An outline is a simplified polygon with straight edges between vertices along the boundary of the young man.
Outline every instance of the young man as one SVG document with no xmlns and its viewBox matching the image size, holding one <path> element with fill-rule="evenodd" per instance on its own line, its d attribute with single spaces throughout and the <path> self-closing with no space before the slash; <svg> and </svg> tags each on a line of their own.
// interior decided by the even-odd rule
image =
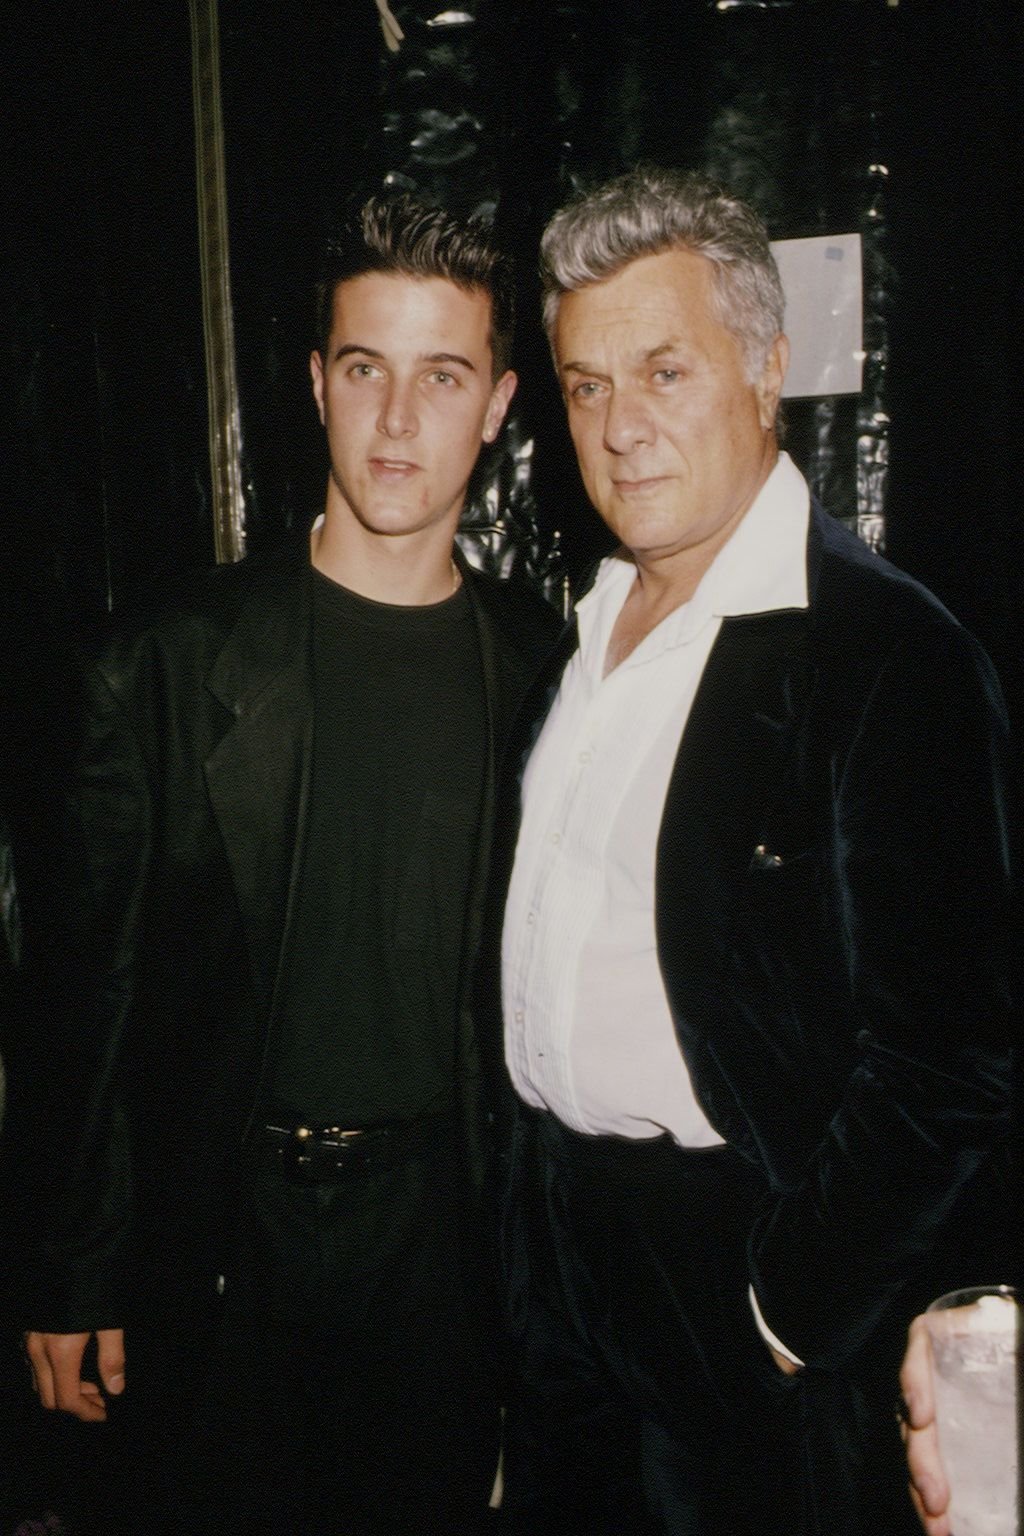
<svg viewBox="0 0 1024 1536">
<path fill-rule="evenodd" d="M 750 209 L 696 176 L 631 173 L 556 214 L 543 242 L 547 322 L 584 484 L 620 544 L 578 606 L 576 627 L 536 689 L 517 850 L 495 861 L 508 879 L 501 969 L 507 1063 L 518 1102 L 506 1236 L 511 1312 L 525 1387 L 506 1460 L 506 1502 L 517 1531 L 598 1536 L 877 1536 L 915 1529 L 893 1410 L 907 1320 L 959 1270 L 941 1255 L 948 1234 L 977 1238 L 966 1210 L 984 1160 L 1007 1131 L 1011 920 L 1005 719 L 991 667 L 975 642 L 926 591 L 867 550 L 811 502 L 804 479 L 777 446 L 775 418 L 787 360 L 781 289 L 764 228 Z"/>
<path fill-rule="evenodd" d="M 477 1047 L 464 1002 L 466 965 L 477 936 L 497 762 L 511 715 L 557 621 L 538 597 L 472 573 L 452 544 L 480 444 L 495 440 L 510 401 L 511 271 L 479 228 L 401 200 L 372 200 L 327 250 L 311 379 L 331 458 L 324 514 L 301 546 L 212 573 L 170 614 L 110 649 L 94 671 L 76 798 L 78 1007 L 53 1056 L 68 1132 L 30 1299 L 28 1350 L 42 1404 L 110 1425 L 124 1451 L 124 1485 L 111 1501 L 124 1530 L 384 1533 L 473 1531 L 484 1518 L 497 1464 L 498 1424 L 483 1242 L 477 1230 L 484 1155 Z M 95 1335 L 99 1371 L 82 1380 L 83 1351 Z"/>
</svg>

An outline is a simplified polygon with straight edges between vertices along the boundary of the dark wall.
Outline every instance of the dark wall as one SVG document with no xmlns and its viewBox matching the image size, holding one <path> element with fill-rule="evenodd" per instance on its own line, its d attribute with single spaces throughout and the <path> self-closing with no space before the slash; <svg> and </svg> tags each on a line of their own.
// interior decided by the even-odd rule
<svg viewBox="0 0 1024 1536">
<path fill-rule="evenodd" d="M 790 444 L 836 513 L 853 519 L 858 503 L 858 438 L 884 435 L 887 545 L 1005 655 L 1018 592 L 1019 521 L 1011 509 L 1010 334 L 1019 317 L 1019 259 L 1011 237 L 1020 188 L 1011 148 L 1019 104 L 1009 6 L 838 0 L 729 5 L 650 3 L 469 4 L 472 27 L 431 27 L 438 4 L 394 4 L 408 37 L 398 57 L 384 53 L 372 0 L 311 0 L 270 13 L 250 0 L 222 0 L 219 17 L 248 542 L 257 547 L 317 507 L 325 468 L 308 392 L 309 284 L 318 237 L 346 195 L 392 180 L 463 208 L 491 206 L 523 264 L 519 418 L 536 444 L 533 487 L 542 520 L 560 524 L 572 570 L 588 559 L 599 538 L 579 496 L 544 346 L 533 321 L 535 244 L 546 215 L 574 186 L 641 158 L 711 169 L 754 200 L 778 237 L 861 228 L 869 259 L 869 306 L 881 367 L 869 413 L 851 399 L 790 408 Z M 142 0 L 126 9 L 81 1 L 59 8 L 4 8 L 4 182 L 3 384 L 12 417 L 0 519 L 9 567 L 36 584 L 43 566 L 78 624 L 130 605 L 170 571 L 212 558 L 187 7 Z"/>
<path fill-rule="evenodd" d="M 431 26 L 442 7 L 417 0 L 392 5 L 408 35 L 398 56 L 383 50 L 372 0 L 311 0 L 269 12 L 253 0 L 222 0 L 219 12 L 247 541 L 257 549 L 318 509 L 326 466 L 308 387 L 309 286 L 318 238 L 346 196 L 391 182 L 469 209 L 495 208 L 502 235 L 521 257 L 521 314 L 513 444 L 534 451 L 494 468 L 501 495 L 527 498 L 548 536 L 557 526 L 573 577 L 602 545 L 601 531 L 581 495 L 536 313 L 535 246 L 546 215 L 573 187 L 641 158 L 711 169 L 754 200 L 777 237 L 860 229 L 865 242 L 869 365 L 864 396 L 789 406 L 789 446 L 833 511 L 852 522 L 875 493 L 882 497 L 888 553 L 931 586 L 983 637 L 1012 686 L 1022 569 L 1010 369 L 1022 290 L 1014 225 L 1021 192 L 1013 151 L 1020 103 L 1010 5 L 839 0 L 711 4 L 472 0 L 469 26 Z M 59 8 L 3 7 L 0 17 L 3 176 L 0 377 L 7 406 L 0 494 L 0 569 L 47 626 L 90 637 L 183 567 L 213 561 L 187 7 L 142 0 L 127 8 L 75 0 Z"/>
<path fill-rule="evenodd" d="M 45 566 L 76 619 L 96 621 L 154 575 L 203 557 L 208 541 L 209 502 L 202 336 L 194 230 L 195 188 L 188 19 L 184 8 L 138 5 L 126 8 L 75 3 L 59 7 L 4 7 L 0 51 L 5 59 L 3 199 L 4 253 L 2 374 L 5 398 L 13 407 L 8 423 L 0 530 L 10 568 L 31 583 Z"/>
</svg>

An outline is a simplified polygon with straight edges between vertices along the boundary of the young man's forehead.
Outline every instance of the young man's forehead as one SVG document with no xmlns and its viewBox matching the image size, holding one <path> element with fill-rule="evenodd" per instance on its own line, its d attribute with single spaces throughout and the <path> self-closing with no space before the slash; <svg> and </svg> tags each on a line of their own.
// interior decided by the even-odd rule
<svg viewBox="0 0 1024 1536">
<path fill-rule="evenodd" d="M 493 364 L 492 313 L 489 293 L 482 289 L 468 289 L 444 277 L 421 277 L 373 272 L 342 280 L 334 291 L 329 335 L 325 339 L 333 359 L 355 350 L 368 356 L 414 358 L 440 365 L 459 366 L 477 372 L 488 372 Z"/>
</svg>

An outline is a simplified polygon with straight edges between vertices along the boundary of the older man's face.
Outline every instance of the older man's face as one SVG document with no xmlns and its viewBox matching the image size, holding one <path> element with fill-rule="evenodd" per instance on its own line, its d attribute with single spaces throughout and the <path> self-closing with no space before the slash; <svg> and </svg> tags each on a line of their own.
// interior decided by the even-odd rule
<svg viewBox="0 0 1024 1536">
<path fill-rule="evenodd" d="M 694 584 L 746 512 L 775 462 L 774 418 L 787 356 L 784 338 L 777 340 L 760 378 L 750 383 L 739 344 L 712 311 L 712 269 L 706 258 L 680 250 L 637 259 L 613 278 L 562 296 L 555 333 L 556 360 L 583 479 L 594 506 L 641 566 Z"/>
</svg>

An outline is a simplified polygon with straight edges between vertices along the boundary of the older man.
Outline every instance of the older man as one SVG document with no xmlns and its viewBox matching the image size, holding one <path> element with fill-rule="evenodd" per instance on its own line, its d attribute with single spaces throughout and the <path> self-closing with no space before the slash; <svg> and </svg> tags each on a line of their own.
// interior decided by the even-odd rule
<svg viewBox="0 0 1024 1536">
<path fill-rule="evenodd" d="M 624 176 L 556 214 L 543 239 L 546 320 L 585 486 L 621 546 L 599 569 L 532 717 L 551 706 L 524 771 L 518 849 L 503 853 L 507 892 L 501 962 L 507 1067 L 516 1093 L 505 1250 L 523 1393 L 507 1446 L 507 1511 L 523 1531 L 795 1536 L 915 1530 L 893 1411 L 907 1320 L 935 1286 L 946 1219 L 1006 1128 L 1009 911 L 1003 712 L 992 668 L 972 637 L 921 587 L 872 554 L 812 502 L 803 478 L 777 444 L 776 416 L 787 360 L 781 287 L 762 224 L 746 206 L 697 178 L 650 171 Z"/>
</svg>

